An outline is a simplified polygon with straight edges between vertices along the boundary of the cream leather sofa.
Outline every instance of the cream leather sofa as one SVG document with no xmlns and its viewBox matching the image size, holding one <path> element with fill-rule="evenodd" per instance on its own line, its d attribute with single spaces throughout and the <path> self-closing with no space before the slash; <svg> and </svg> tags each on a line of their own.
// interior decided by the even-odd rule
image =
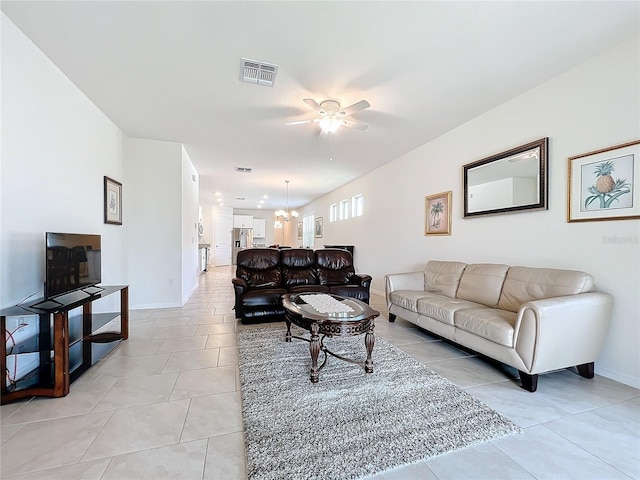
<svg viewBox="0 0 640 480">
<path fill-rule="evenodd" d="M 389 320 L 393 322 L 398 316 L 448 340 L 516 368 L 519 372 L 523 388 L 534 393 L 537 387 L 538 374 L 567 367 L 576 366 L 580 375 L 587 378 L 594 377 L 594 362 L 601 350 L 609 328 L 613 298 L 608 294 L 595 291 L 594 280 L 589 274 L 576 271 L 491 264 L 468 264 L 450 261 L 428 261 L 423 271 L 385 275 L 385 286 Z"/>
</svg>

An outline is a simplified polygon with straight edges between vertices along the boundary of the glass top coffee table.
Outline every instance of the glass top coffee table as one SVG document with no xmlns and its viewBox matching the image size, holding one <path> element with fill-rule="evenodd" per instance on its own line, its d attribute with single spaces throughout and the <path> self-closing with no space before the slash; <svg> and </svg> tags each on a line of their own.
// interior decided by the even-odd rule
<svg viewBox="0 0 640 480">
<path fill-rule="evenodd" d="M 373 372 L 372 353 L 375 341 L 374 332 L 374 319 L 379 316 L 379 312 L 357 299 L 330 294 L 306 293 L 288 294 L 283 296 L 283 303 L 287 328 L 285 341 L 290 342 L 293 337 L 310 342 L 311 366 L 310 378 L 312 383 L 317 383 L 319 379 L 319 372 L 326 364 L 328 355 L 353 363 L 364 365 L 366 374 Z M 328 350 L 324 343 L 325 337 L 352 336 L 365 334 L 365 345 L 367 353 L 367 359 L 363 362 L 344 357 Z M 292 336 L 290 328 L 292 323 L 310 332 L 310 339 L 296 336 Z M 318 367 L 318 358 L 321 351 L 325 355 L 322 364 Z"/>
</svg>

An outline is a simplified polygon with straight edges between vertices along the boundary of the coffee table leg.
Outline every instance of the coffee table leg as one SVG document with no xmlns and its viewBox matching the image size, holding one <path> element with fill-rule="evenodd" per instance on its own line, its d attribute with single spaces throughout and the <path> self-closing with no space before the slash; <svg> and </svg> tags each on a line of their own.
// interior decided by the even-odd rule
<svg viewBox="0 0 640 480">
<path fill-rule="evenodd" d="M 287 318 L 285 317 L 286 324 L 287 326 L 287 330 L 285 338 L 286 343 L 287 342 L 291 342 L 292 336 L 290 331 L 291 325 L 291 321 Z"/>
<path fill-rule="evenodd" d="M 316 323 L 311 323 L 311 335 L 310 348 L 309 346 L 312 361 L 311 368 L 310 378 L 312 383 L 317 383 L 319 379 L 318 359 L 321 345 L 319 334 L 319 325 Z"/>
<path fill-rule="evenodd" d="M 375 336 L 374 338 L 373 328 L 370 328 L 368 332 L 366 333 L 365 338 L 365 344 L 367 351 L 367 359 L 365 362 L 365 373 L 373 373 L 373 368 L 372 353 L 375 342 Z"/>
</svg>

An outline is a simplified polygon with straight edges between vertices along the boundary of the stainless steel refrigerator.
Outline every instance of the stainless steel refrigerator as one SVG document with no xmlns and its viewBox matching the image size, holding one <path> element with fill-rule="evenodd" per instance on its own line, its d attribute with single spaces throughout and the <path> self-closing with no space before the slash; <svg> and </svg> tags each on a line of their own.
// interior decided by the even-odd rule
<svg viewBox="0 0 640 480">
<path fill-rule="evenodd" d="M 237 252 L 242 249 L 249 248 L 253 248 L 253 230 L 246 228 L 234 228 L 232 231 L 232 256 L 233 264 L 236 264 L 237 256 Z"/>
</svg>

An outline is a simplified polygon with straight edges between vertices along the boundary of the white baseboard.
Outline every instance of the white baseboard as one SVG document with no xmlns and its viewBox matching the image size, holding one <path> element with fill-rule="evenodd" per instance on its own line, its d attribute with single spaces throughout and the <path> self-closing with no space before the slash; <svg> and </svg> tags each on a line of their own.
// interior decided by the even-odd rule
<svg viewBox="0 0 640 480">
<path fill-rule="evenodd" d="M 173 303 L 162 303 L 148 304 L 130 305 L 130 310 L 154 309 L 183 307 L 183 305 L 177 301 Z"/>
<path fill-rule="evenodd" d="M 385 295 L 384 291 L 380 291 L 376 289 L 372 289 L 371 287 L 370 292 L 370 293 L 384 297 Z"/>
<path fill-rule="evenodd" d="M 198 289 L 199 285 L 199 281 L 196 281 L 191 291 L 187 294 L 185 298 L 182 299 L 182 304 L 181 306 L 185 304 L 197 289 Z"/>
<path fill-rule="evenodd" d="M 606 368 L 598 368 L 598 365 L 596 361 L 595 368 L 595 372 L 596 374 L 618 382 L 635 388 L 640 388 L 640 378 L 634 377 L 633 376 L 618 372 L 618 371 Z"/>
</svg>

